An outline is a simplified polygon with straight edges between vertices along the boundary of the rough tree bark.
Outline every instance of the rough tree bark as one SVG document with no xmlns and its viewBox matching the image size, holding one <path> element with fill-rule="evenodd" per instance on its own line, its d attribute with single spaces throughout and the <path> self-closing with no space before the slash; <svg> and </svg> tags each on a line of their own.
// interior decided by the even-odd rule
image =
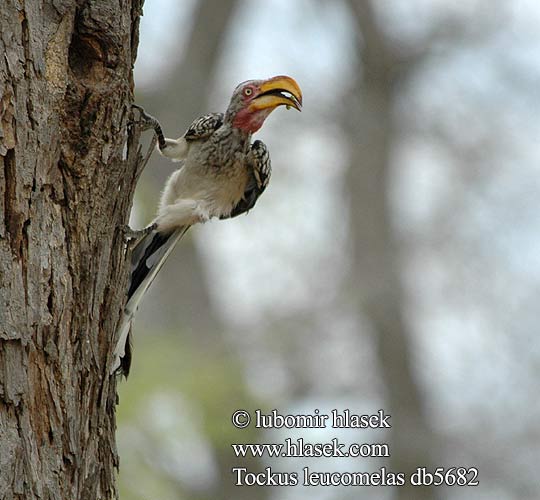
<svg viewBox="0 0 540 500">
<path fill-rule="evenodd" d="M 126 134 L 132 93 L 132 69 L 138 41 L 138 21 L 143 0 L 3 0 L 0 12 L 0 215 L 0 499 L 108 499 L 116 497 L 114 470 L 118 463 L 115 445 L 115 416 L 116 380 L 107 373 L 115 327 L 123 302 L 127 271 L 120 227 L 127 221 L 141 155 L 138 146 L 138 132 Z"/>
</svg>

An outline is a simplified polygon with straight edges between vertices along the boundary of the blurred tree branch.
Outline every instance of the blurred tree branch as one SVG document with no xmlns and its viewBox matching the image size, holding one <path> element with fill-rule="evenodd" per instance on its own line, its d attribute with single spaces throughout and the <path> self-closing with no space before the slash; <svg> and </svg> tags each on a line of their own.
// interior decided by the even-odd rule
<svg viewBox="0 0 540 500">
<path fill-rule="evenodd" d="M 469 45 L 480 44 L 490 39 L 501 27 L 508 17 L 509 2 L 502 3 L 497 9 L 493 9 L 491 1 L 487 0 L 474 2 L 474 12 L 464 15 L 457 10 L 432 20 L 429 30 L 414 43 L 401 43 L 397 40 L 392 40 L 384 32 L 377 19 L 375 3 L 369 0 L 348 0 L 349 7 L 352 11 L 363 40 L 361 47 L 365 66 L 372 70 L 383 69 L 393 72 L 409 72 L 414 69 L 416 63 L 420 62 L 433 53 L 435 47 L 446 46 L 454 46 L 465 42 Z M 471 18 L 476 19 L 474 23 L 469 22 Z M 493 15 L 486 16 L 485 12 L 489 12 Z"/>
<path fill-rule="evenodd" d="M 388 193 L 390 182 L 390 156 L 395 135 L 393 119 L 393 106 L 401 78 L 398 70 L 403 60 L 384 36 L 375 18 L 372 3 L 364 0 L 349 0 L 349 5 L 356 18 L 361 32 L 358 47 L 362 62 L 354 86 L 347 99 L 347 106 L 343 121 L 351 146 L 351 161 L 348 178 L 352 227 L 351 232 L 354 243 L 354 293 L 359 294 L 360 307 L 373 326 L 381 372 L 387 391 L 387 407 L 392 416 L 391 456 L 391 470 L 410 473 L 419 465 L 430 467 L 431 451 L 435 444 L 424 410 L 423 398 L 414 373 L 412 338 L 404 317 L 404 294 L 400 278 L 400 257 L 396 245 L 388 201 Z M 431 488 L 404 487 L 396 489 L 397 499 L 437 499 L 437 493 Z M 417 60 L 419 55 L 407 56 Z"/>
</svg>

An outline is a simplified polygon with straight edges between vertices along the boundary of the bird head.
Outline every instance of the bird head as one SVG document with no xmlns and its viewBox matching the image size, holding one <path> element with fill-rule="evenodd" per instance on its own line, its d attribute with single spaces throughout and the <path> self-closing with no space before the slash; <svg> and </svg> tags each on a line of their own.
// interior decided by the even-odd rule
<svg viewBox="0 0 540 500">
<path fill-rule="evenodd" d="M 253 133 L 260 129 L 264 121 L 273 110 L 282 105 L 288 108 L 292 107 L 300 111 L 302 104 L 302 93 L 295 80 L 287 76 L 277 76 L 266 80 L 249 80 L 238 85 L 233 93 L 227 114 L 233 126 L 249 133 Z"/>
</svg>

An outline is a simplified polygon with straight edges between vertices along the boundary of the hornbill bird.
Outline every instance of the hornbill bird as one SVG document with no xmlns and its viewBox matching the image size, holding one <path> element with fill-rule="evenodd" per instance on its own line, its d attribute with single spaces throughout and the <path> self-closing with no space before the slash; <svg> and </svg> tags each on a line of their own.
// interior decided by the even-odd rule
<svg viewBox="0 0 540 500">
<path fill-rule="evenodd" d="M 176 244 L 191 225 L 205 222 L 214 217 L 222 219 L 231 218 L 247 212 L 252 208 L 268 184 L 271 172 L 270 158 L 266 146 L 259 140 L 251 142 L 252 134 L 258 131 L 273 110 L 282 105 L 300 110 L 302 105 L 302 93 L 295 80 L 287 76 L 277 76 L 266 80 L 251 80 L 239 84 L 234 91 L 228 107 L 225 113 L 211 113 L 195 120 L 181 138 L 175 139 L 164 138 L 160 123 L 137 106 L 143 125 L 155 131 L 159 152 L 174 161 L 181 161 L 183 165 L 168 178 L 162 193 L 156 217 L 151 225 L 140 231 L 132 231 L 130 236 L 135 242 L 131 256 L 131 274 L 126 303 L 118 329 L 118 339 L 110 372 L 128 375 L 131 361 L 131 326 L 134 315 L 146 291 Z"/>
</svg>

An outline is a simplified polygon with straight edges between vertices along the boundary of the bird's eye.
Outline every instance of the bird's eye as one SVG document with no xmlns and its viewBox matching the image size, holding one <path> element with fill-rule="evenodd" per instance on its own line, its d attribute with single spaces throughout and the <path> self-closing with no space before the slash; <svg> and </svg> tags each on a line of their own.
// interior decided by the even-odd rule
<svg viewBox="0 0 540 500">
<path fill-rule="evenodd" d="M 245 96 L 249 96 L 252 95 L 253 91 L 252 89 L 248 87 L 249 88 L 244 89 L 244 94 Z"/>
</svg>

